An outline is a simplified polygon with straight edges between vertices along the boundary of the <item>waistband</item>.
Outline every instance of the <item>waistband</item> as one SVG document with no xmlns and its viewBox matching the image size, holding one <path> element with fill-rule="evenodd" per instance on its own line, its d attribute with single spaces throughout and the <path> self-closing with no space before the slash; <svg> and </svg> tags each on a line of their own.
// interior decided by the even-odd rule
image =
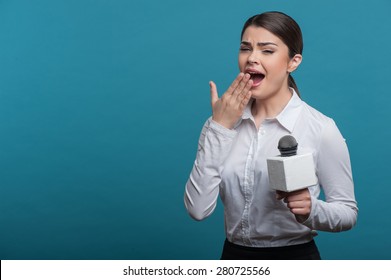
<svg viewBox="0 0 391 280">
<path fill-rule="evenodd" d="M 223 251 L 221 259 L 249 259 L 288 260 L 299 259 L 297 260 L 320 259 L 320 255 L 317 247 L 314 240 L 306 243 L 294 245 L 287 246 L 273 247 L 249 247 L 235 244 L 225 240 Z"/>
</svg>

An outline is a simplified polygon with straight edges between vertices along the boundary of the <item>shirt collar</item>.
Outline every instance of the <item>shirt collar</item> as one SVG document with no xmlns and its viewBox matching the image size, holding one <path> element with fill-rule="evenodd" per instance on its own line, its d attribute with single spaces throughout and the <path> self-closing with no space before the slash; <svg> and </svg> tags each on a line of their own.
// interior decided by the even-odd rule
<svg viewBox="0 0 391 280">
<path fill-rule="evenodd" d="M 302 104 L 303 102 L 297 94 L 293 88 L 291 88 L 293 94 L 289 102 L 276 118 L 280 124 L 286 128 L 290 133 L 292 133 L 297 120 L 300 114 L 302 108 Z"/>
<path fill-rule="evenodd" d="M 275 118 L 281 125 L 291 133 L 292 133 L 293 129 L 301 111 L 303 101 L 302 101 L 293 88 L 290 88 L 292 92 L 292 96 L 288 103 L 282 111 Z M 251 112 L 251 108 L 253 101 L 252 99 L 246 107 L 242 116 L 242 119 L 253 119 L 252 113 Z"/>
<path fill-rule="evenodd" d="M 253 117 L 251 111 L 252 103 L 254 102 L 254 98 L 253 100 L 252 98 L 245 108 L 242 116 L 242 119 L 253 119 Z"/>
</svg>

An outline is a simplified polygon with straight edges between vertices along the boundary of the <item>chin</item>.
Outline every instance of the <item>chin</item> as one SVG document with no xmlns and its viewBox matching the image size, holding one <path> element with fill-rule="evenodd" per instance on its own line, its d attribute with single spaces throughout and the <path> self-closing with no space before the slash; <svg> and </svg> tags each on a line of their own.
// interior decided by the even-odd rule
<svg viewBox="0 0 391 280">
<path fill-rule="evenodd" d="M 255 88 L 251 89 L 252 95 L 251 97 L 254 99 L 265 99 L 268 95 L 265 91 L 258 87 L 259 88 Z"/>
</svg>

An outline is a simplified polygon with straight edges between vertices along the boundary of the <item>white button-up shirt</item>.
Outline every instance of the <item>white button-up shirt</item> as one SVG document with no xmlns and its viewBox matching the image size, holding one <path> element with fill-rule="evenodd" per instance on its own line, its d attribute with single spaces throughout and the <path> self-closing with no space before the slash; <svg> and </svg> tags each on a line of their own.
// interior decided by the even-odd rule
<svg viewBox="0 0 391 280">
<path fill-rule="evenodd" d="M 248 105 L 241 119 L 233 129 L 228 129 L 214 122 L 211 118 L 207 120 L 201 132 L 196 159 L 185 189 L 185 205 L 190 215 L 197 220 L 201 220 L 209 216 L 215 208 L 219 193 L 224 206 L 226 237 L 230 242 L 244 246 L 265 247 L 285 246 L 309 242 L 316 234 L 316 230 L 337 232 L 350 229 L 355 225 L 358 211 L 355 199 L 350 160 L 346 144 L 334 121 L 308 105 L 293 92 L 292 98 L 282 112 L 275 118 L 265 120 L 257 130 L 251 111 L 251 104 Z M 310 188 L 312 206 L 309 218 L 302 223 L 298 222 L 283 201 L 276 199 L 276 192 L 270 189 L 266 161 L 267 157 L 279 155 L 278 142 L 281 137 L 288 134 L 294 136 L 298 143 L 298 154 L 313 153 L 318 184 Z M 325 201 L 318 199 L 322 188 Z"/>
</svg>

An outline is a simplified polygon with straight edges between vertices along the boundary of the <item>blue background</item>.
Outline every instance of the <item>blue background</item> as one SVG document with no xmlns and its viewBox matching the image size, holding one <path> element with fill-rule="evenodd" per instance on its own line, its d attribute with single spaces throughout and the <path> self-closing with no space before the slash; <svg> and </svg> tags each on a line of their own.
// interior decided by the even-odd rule
<svg viewBox="0 0 391 280">
<path fill-rule="evenodd" d="M 390 156 L 390 50 L 391 2 L 387 0 L 361 1 L 257 1 L 103 0 L 0 0 L 0 259 L 219 259 L 224 236 L 223 214 L 221 203 L 213 215 L 203 222 L 194 222 L 187 214 L 183 205 L 184 186 L 194 161 L 199 133 L 210 112 L 208 80 L 214 80 L 222 93 L 237 74 L 237 55 L 242 25 L 247 18 L 257 13 L 273 10 L 285 11 L 299 22 L 304 35 L 304 61 L 294 75 L 304 100 L 335 120 L 349 145 L 360 212 L 357 226 L 353 230 L 342 233 L 320 233 L 317 242 L 324 259 L 391 259 L 390 176 L 388 164 Z"/>
</svg>

